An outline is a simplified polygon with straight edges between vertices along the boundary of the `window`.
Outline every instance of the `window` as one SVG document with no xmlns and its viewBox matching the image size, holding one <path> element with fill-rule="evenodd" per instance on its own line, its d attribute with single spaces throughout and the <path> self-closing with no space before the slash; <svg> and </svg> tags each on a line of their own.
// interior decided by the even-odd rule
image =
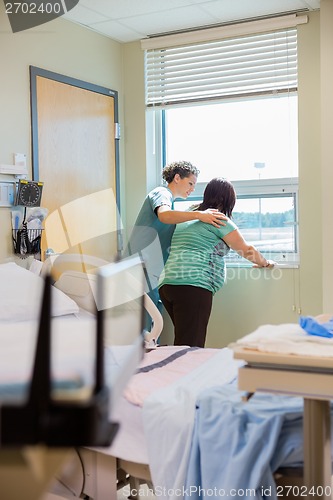
<svg viewBox="0 0 333 500">
<path fill-rule="evenodd" d="M 297 211 L 298 184 L 296 179 L 282 179 L 264 180 L 259 183 L 254 181 L 233 181 L 237 193 L 237 201 L 233 213 L 233 219 L 241 231 L 246 240 L 258 248 L 265 257 L 284 264 L 293 265 L 299 263 Z M 178 200 L 175 204 L 175 210 L 187 210 L 201 202 L 205 183 L 200 183 L 192 196 L 186 200 Z M 249 265 L 249 263 L 232 250 L 226 258 L 228 265 Z"/>
<path fill-rule="evenodd" d="M 199 182 L 206 182 L 216 176 L 223 176 L 233 181 L 297 177 L 298 173 L 297 138 L 297 95 L 283 97 L 270 97 L 209 104 L 186 107 L 168 108 L 164 110 L 164 132 L 165 162 L 181 159 L 189 159 L 201 170 Z"/>
<path fill-rule="evenodd" d="M 200 197 L 205 185 L 213 177 L 226 177 L 232 181 L 237 193 L 237 201 L 234 211 L 234 220 L 248 242 L 253 244 L 267 257 L 280 262 L 293 264 L 298 262 L 297 202 L 298 194 L 297 184 L 298 170 L 297 139 L 297 95 L 290 96 L 243 99 L 236 101 L 186 107 L 168 108 L 162 112 L 164 124 L 162 137 L 165 153 L 164 164 L 180 159 L 188 159 L 201 170 L 196 192 L 193 196 Z M 227 258 L 229 262 L 245 263 L 232 251 Z M 178 203 L 179 210 L 186 206 L 185 201 Z"/>
<path fill-rule="evenodd" d="M 260 34 L 175 48 L 150 51 L 146 53 L 147 122 L 154 134 L 154 150 L 159 168 L 172 161 L 189 160 L 201 170 L 196 190 L 189 200 L 177 202 L 177 209 L 186 209 L 194 202 L 200 202 L 205 185 L 212 177 L 226 177 L 233 182 L 237 193 L 237 201 L 233 214 L 234 219 L 248 242 L 253 244 L 268 258 L 288 264 L 298 263 L 298 233 L 297 228 L 298 172 L 297 45 L 297 33 L 295 28 L 271 33 Z M 227 260 L 236 263 L 247 263 L 231 251 Z"/>
<path fill-rule="evenodd" d="M 241 231 L 245 239 L 259 249 L 264 256 L 280 263 L 295 264 L 299 262 L 297 212 L 297 201 L 298 189 L 297 180 L 285 179 L 280 179 L 272 181 L 263 181 L 262 184 L 254 183 L 250 187 L 247 181 L 242 187 L 242 182 L 234 182 L 238 196 L 233 215 L 233 219 Z M 228 261 L 243 263 L 246 262 L 234 252 L 229 252 Z"/>
</svg>

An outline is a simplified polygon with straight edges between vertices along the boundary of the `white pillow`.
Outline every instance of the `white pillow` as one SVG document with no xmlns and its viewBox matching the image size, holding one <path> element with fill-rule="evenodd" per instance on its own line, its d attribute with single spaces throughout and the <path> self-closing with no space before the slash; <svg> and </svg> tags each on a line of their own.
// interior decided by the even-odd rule
<svg viewBox="0 0 333 500">
<path fill-rule="evenodd" d="M 0 264 L 0 321 L 18 321 L 35 319 L 39 318 L 44 284 L 43 278 L 12 262 L 8 263 Z M 52 299 L 51 306 L 52 316 L 58 316 L 75 313 L 79 313 L 79 308 L 75 301 L 70 298 L 60 290 L 52 286 Z"/>
</svg>

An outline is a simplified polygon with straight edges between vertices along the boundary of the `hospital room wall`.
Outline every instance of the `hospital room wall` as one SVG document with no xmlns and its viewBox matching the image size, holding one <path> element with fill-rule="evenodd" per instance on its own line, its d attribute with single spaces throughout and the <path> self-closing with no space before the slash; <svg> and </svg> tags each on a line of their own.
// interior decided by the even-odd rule
<svg viewBox="0 0 333 500">
<path fill-rule="evenodd" d="M 122 68 L 122 45 L 106 37 L 63 19 L 58 19 L 33 29 L 13 34 L 7 17 L 4 10 L 4 3 L 0 2 L 0 66 L 1 70 L 0 89 L 0 107 L 1 111 L 0 132 L 0 164 L 13 164 L 13 153 L 26 153 L 30 179 L 31 177 L 31 141 L 29 65 L 31 65 L 118 91 L 119 103 L 119 122 L 123 123 L 123 110 L 122 87 L 123 83 Z M 12 252 L 10 228 L 10 208 L 0 208 L 0 262 L 13 256 Z M 124 155 L 122 143 L 120 143 L 120 172 L 124 171 Z M 0 180 L 13 182 L 15 177 L 2 175 Z M 123 182 L 121 173 L 121 189 L 123 192 Z M 20 264 L 25 265 L 25 261 L 17 260 Z M 90 165 L 94 176 L 94 165 Z M 48 179 L 41 179 L 46 183 Z"/>
<path fill-rule="evenodd" d="M 333 2 L 330 0 L 321 0 L 320 38 L 321 50 L 321 81 L 321 139 L 322 203 L 322 227 L 323 279 L 323 311 L 333 311 L 333 261 L 332 257 L 333 253 L 333 230 L 332 232 L 333 202 L 332 190 L 333 182 L 333 100 L 332 93 L 333 71 L 333 60 L 332 56 L 333 44 Z"/>
<path fill-rule="evenodd" d="M 219 347 L 224 346 L 254 329 L 262 323 L 272 323 L 297 322 L 300 314 L 309 315 L 319 314 L 323 311 L 322 272 L 322 244 L 321 205 L 322 181 L 320 159 L 321 154 L 320 115 L 320 16 L 317 11 L 309 14 L 309 23 L 299 27 L 298 47 L 299 55 L 299 224 L 301 265 L 296 269 L 280 269 L 275 271 L 228 268 L 228 283 L 215 296 L 208 332 L 206 345 L 210 347 Z M 147 154 L 143 143 L 145 109 L 144 104 L 144 75 L 143 70 L 144 56 L 139 43 L 131 43 L 124 46 L 125 147 L 127 167 L 126 190 L 126 206 L 129 225 L 133 224 L 145 194 L 156 184 L 156 178 L 146 165 Z M 165 324 L 162 336 L 162 343 L 172 342 L 172 324 L 165 314 Z M 325 215 L 332 222 L 332 213 Z M 151 147 L 147 138 L 147 147 Z"/>
</svg>

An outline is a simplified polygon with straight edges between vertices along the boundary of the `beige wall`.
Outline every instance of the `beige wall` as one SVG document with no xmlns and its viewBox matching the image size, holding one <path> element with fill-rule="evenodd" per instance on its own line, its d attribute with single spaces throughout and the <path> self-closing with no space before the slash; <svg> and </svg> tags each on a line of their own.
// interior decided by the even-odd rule
<svg viewBox="0 0 333 500">
<path fill-rule="evenodd" d="M 331 311 L 333 310 L 333 240 L 333 198 L 332 194 L 333 178 L 333 100 L 332 93 L 333 71 L 333 60 L 332 56 L 333 46 L 333 4 L 332 0 L 321 0 L 320 38 L 321 50 L 320 54 L 321 70 L 320 91 L 321 89 L 321 173 L 322 195 L 322 230 L 323 242 L 322 246 L 323 264 L 322 268 L 323 278 L 323 309 Z"/>
<path fill-rule="evenodd" d="M 318 12 L 310 13 L 308 24 L 299 27 L 299 180 L 300 205 L 299 209 L 301 265 L 299 269 L 285 269 L 277 270 L 272 274 L 263 270 L 241 269 L 228 269 L 228 281 L 224 288 L 216 294 L 209 326 L 206 345 L 210 347 L 222 347 L 265 323 L 298 322 L 299 314 L 314 315 L 323 311 L 321 195 L 322 187 L 320 156 L 320 17 Z M 126 190 L 126 203 L 129 224 L 133 224 L 137 212 L 148 189 L 146 185 L 146 156 L 142 136 L 142 115 L 144 111 L 144 95 L 142 67 L 143 63 L 143 53 L 138 42 L 126 46 L 124 56 L 125 89 L 134 89 L 130 99 L 135 100 L 135 109 L 128 105 L 127 94 L 125 90 L 125 116 L 126 130 L 133 140 L 126 142 L 127 175 Z M 172 327 L 169 318 L 165 315 L 165 326 L 162 338 L 162 343 L 172 342 Z M 128 154 L 134 158 L 129 166 Z M 131 73 L 133 66 L 136 72 L 135 76 Z M 132 74 L 132 80 L 127 82 L 128 77 Z"/>
<path fill-rule="evenodd" d="M 299 272 L 300 305 L 303 314 L 312 315 L 322 312 L 323 308 L 322 301 L 322 245 L 321 241 L 323 227 L 321 223 L 322 218 L 321 207 L 321 164 L 320 141 L 320 14 L 316 13 L 311 16 L 308 24 L 299 27 L 298 34 L 299 82 L 299 199 L 300 243 L 301 264 Z"/>
<path fill-rule="evenodd" d="M 122 138 L 124 144 L 126 155 L 126 192 L 125 205 L 123 209 L 124 216 L 127 221 L 127 233 L 129 233 L 135 221 L 138 211 L 147 192 L 146 150 L 145 107 L 144 72 L 144 53 L 140 47 L 140 42 L 124 44 L 123 48 L 124 70 L 124 122 Z"/>
<path fill-rule="evenodd" d="M 31 168 L 30 96 L 29 71 L 29 65 L 35 66 L 95 84 L 110 88 L 119 92 L 119 100 L 120 122 L 123 122 L 123 106 L 122 89 L 123 85 L 122 64 L 122 45 L 110 39 L 62 19 L 58 19 L 36 28 L 13 34 L 7 17 L 4 11 L 4 3 L 0 2 L 0 66 L 1 70 L 0 89 L 0 108 L 1 112 L 0 129 L 0 164 L 13 164 L 13 152 L 26 153 L 30 174 Z M 12 251 L 10 235 L 10 211 L 6 208 L 0 208 L 0 262 L 12 256 Z M 124 151 L 121 143 L 121 174 L 122 192 L 124 183 Z M 0 180 L 12 181 L 13 177 L 1 176 Z"/>
</svg>

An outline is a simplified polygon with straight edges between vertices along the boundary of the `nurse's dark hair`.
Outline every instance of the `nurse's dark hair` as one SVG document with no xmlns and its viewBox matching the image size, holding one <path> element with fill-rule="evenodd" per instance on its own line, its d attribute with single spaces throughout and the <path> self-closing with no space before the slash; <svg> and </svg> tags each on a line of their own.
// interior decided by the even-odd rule
<svg viewBox="0 0 333 500">
<path fill-rule="evenodd" d="M 172 182 L 172 181 L 177 173 L 182 179 L 188 177 L 192 174 L 198 177 L 200 171 L 193 165 L 187 161 L 175 161 L 166 166 L 163 170 L 162 175 L 163 179 L 168 183 Z"/>
<path fill-rule="evenodd" d="M 230 181 L 224 178 L 219 177 L 217 178 L 213 178 L 207 185 L 204 191 L 202 203 L 197 207 L 197 210 L 205 210 L 211 208 L 217 209 L 222 212 L 229 217 L 232 217 L 232 212 L 235 205 L 236 199 L 236 193 L 234 188 Z"/>
</svg>

